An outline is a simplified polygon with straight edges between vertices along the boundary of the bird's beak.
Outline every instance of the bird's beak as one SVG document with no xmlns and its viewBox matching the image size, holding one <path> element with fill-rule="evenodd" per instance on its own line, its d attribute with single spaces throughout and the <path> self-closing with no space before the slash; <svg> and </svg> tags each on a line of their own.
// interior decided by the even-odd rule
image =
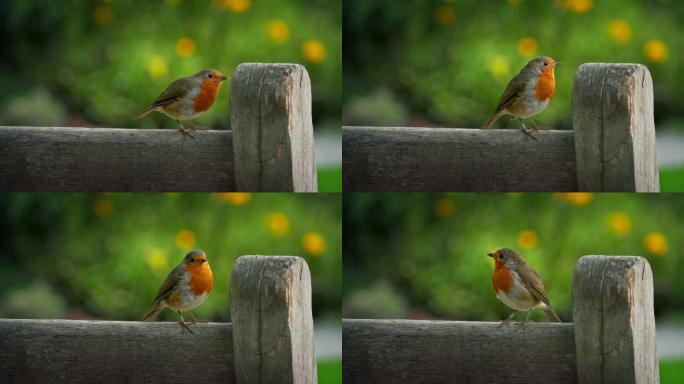
<svg viewBox="0 0 684 384">
<path fill-rule="evenodd" d="M 226 76 L 222 75 L 218 76 L 216 76 L 216 78 L 222 81 L 224 81 L 228 78 Z"/>
<path fill-rule="evenodd" d="M 554 67 L 557 66 L 563 62 L 559 61 L 555 61 L 554 63 Z"/>
<path fill-rule="evenodd" d="M 486 254 L 490 257 L 494 257 L 497 255 L 494 253 L 488 253 Z"/>
</svg>

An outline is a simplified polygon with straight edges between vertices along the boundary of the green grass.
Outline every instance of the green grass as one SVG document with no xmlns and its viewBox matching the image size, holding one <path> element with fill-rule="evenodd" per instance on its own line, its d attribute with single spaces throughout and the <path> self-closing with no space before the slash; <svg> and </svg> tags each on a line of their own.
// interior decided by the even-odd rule
<svg viewBox="0 0 684 384">
<path fill-rule="evenodd" d="M 342 362 L 340 358 L 335 360 L 329 360 L 319 361 L 317 366 L 318 374 L 318 382 L 321 384 L 333 384 L 342 383 Z"/>
<path fill-rule="evenodd" d="M 660 362 L 660 381 L 662 384 L 673 383 L 684 383 L 684 360 L 678 360 L 672 361 Z"/>
<path fill-rule="evenodd" d="M 327 168 L 319 169 L 317 174 L 318 178 L 318 182 L 319 192 L 342 192 L 342 170 L 340 166 L 335 168 Z"/>
<path fill-rule="evenodd" d="M 684 192 L 684 167 L 675 167 L 673 168 L 666 168 L 660 170 L 660 180 L 661 192 Z"/>
</svg>

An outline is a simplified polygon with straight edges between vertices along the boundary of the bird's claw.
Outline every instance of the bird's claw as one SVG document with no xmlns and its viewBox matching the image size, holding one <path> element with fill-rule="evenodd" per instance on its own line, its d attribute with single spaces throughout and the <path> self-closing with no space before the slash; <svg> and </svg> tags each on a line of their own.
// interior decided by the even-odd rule
<svg viewBox="0 0 684 384">
<path fill-rule="evenodd" d="M 190 133 L 191 129 L 181 128 L 179 128 L 179 131 L 183 133 L 184 135 L 189 136 L 189 137 L 194 139 L 195 137 L 191 134 Z"/>
<path fill-rule="evenodd" d="M 522 132 L 527 135 L 533 139 L 538 141 L 538 140 L 533 134 L 532 136 L 532 132 L 533 132 L 537 131 L 533 129 L 521 128 L 521 132 Z"/>
<path fill-rule="evenodd" d="M 186 323 L 185 321 L 179 321 L 179 325 L 180 323 L 182 327 L 191 333 L 194 334 L 194 332 L 188 327 L 187 323 L 190 323 L 188 322 Z"/>
</svg>

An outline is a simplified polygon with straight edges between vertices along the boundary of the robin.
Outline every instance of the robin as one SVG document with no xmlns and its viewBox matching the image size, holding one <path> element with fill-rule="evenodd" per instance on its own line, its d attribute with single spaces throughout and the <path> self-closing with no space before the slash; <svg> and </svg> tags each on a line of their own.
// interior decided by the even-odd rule
<svg viewBox="0 0 684 384">
<path fill-rule="evenodd" d="M 186 254 L 182 262 L 169 274 L 159 290 L 154 300 L 153 307 L 144 317 L 144 321 L 153 321 L 161 311 L 167 307 L 177 311 L 180 317 L 179 323 L 186 329 L 192 333 L 192 332 L 185 321 L 181 312 L 190 311 L 193 321 L 189 323 L 193 324 L 197 321 L 192 310 L 204 302 L 211 291 L 213 284 L 213 277 L 212 272 L 204 252 L 200 250 L 195 250 Z"/>
<path fill-rule="evenodd" d="M 524 322 L 527 322 L 531 310 L 535 308 L 541 308 L 545 313 L 549 321 L 556 322 L 562 322 L 553 310 L 544 288 L 542 278 L 530 267 L 522 256 L 510 248 L 502 248 L 493 253 L 487 255 L 495 259 L 495 267 L 492 279 L 497 298 L 509 307 L 517 311 L 528 311 Z M 510 321 L 516 312 L 513 312 L 503 323 Z"/>
<path fill-rule="evenodd" d="M 527 129 L 521 118 L 531 118 L 544 110 L 556 93 L 554 69 L 559 63 L 549 57 L 543 56 L 530 60 L 527 64 L 508 84 L 493 114 L 485 122 L 482 128 L 490 128 L 501 115 L 511 115 L 515 118 L 519 119 L 522 125 L 521 131 L 535 139 L 531 132 L 540 129 L 533 121 L 534 129 Z"/>
<path fill-rule="evenodd" d="M 226 80 L 226 76 L 213 69 L 205 69 L 191 76 L 181 78 L 173 82 L 158 96 L 154 102 L 135 118 L 141 118 L 153 111 L 161 112 L 176 120 L 180 126 L 179 130 L 184 134 L 193 137 L 189 132 L 190 130 L 184 128 L 180 120 L 189 120 L 192 125 L 192 131 L 197 129 L 191 119 L 208 110 L 214 103 L 220 90 L 223 81 Z"/>
</svg>

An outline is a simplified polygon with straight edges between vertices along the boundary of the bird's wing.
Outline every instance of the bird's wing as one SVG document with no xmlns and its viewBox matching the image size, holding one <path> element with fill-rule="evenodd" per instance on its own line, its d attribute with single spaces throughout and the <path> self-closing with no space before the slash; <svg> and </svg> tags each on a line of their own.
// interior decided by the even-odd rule
<svg viewBox="0 0 684 384">
<path fill-rule="evenodd" d="M 520 93 L 524 91 L 524 87 L 525 83 L 516 76 L 509 83 L 502 96 L 494 113 L 495 114 L 505 109 L 511 105 L 513 101 Z"/>
<path fill-rule="evenodd" d="M 169 273 L 169 274 L 164 282 L 161 286 L 154 300 L 156 302 L 166 298 L 177 288 L 180 281 L 184 272 L 183 264 L 181 264 Z"/>
<path fill-rule="evenodd" d="M 155 100 L 149 107 L 152 108 L 162 106 L 170 103 L 179 98 L 183 97 L 189 92 L 193 85 L 193 81 L 189 78 L 182 78 L 175 81 L 168 86 Z"/>
<path fill-rule="evenodd" d="M 531 268 L 520 268 L 518 272 L 524 285 L 536 299 L 540 301 L 549 306 L 550 306 L 550 302 L 545 291 L 542 278 Z"/>
</svg>

